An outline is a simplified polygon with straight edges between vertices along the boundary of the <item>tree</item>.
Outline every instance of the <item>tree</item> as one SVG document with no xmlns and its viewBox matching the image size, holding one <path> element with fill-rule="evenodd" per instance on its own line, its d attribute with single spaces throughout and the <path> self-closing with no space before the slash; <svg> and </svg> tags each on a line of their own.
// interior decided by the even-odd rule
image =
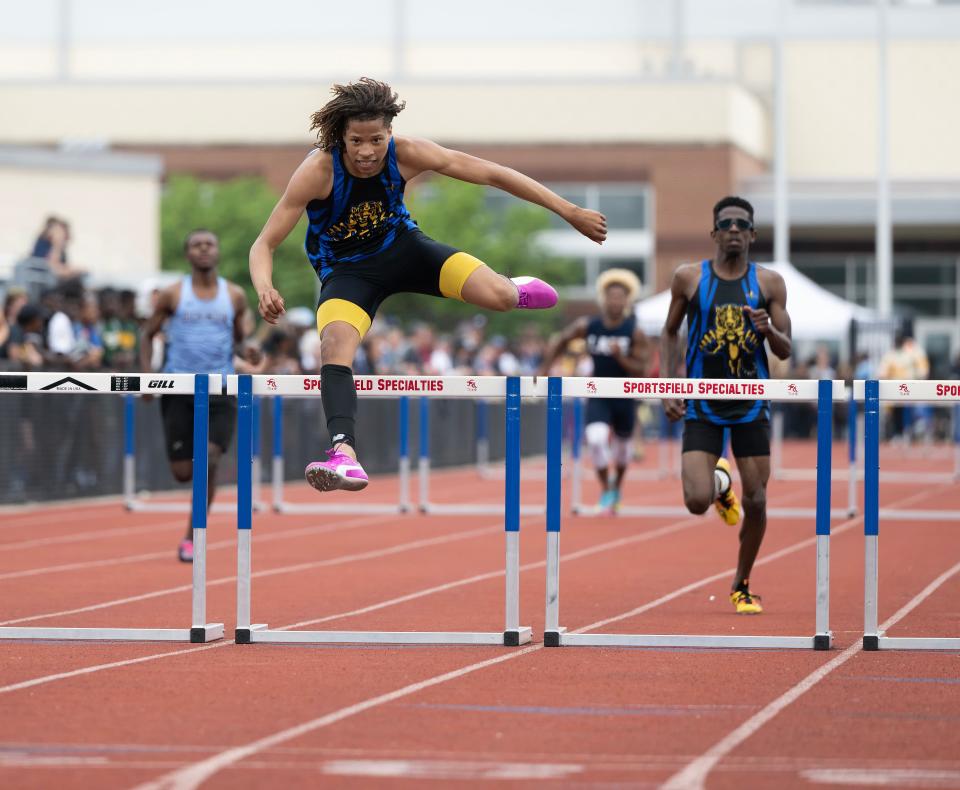
<svg viewBox="0 0 960 790">
<path fill-rule="evenodd" d="M 225 181 L 201 181 L 192 176 L 173 175 L 165 186 L 161 207 L 161 247 L 162 269 L 187 272 L 189 266 L 184 257 L 183 244 L 188 233 L 195 228 L 206 228 L 217 234 L 220 241 L 220 274 L 246 288 L 251 305 L 257 304 L 256 294 L 251 284 L 248 267 L 249 250 L 279 197 L 262 178 L 246 177 Z M 280 285 L 288 307 L 300 305 L 314 307 L 317 279 L 302 247 L 307 223 L 305 216 L 274 254 L 275 279 Z"/>
</svg>

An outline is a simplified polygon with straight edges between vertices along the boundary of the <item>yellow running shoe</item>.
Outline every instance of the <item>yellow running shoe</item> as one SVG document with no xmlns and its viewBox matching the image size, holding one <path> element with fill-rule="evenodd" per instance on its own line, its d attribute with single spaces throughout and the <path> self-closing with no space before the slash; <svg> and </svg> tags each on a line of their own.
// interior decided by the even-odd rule
<svg viewBox="0 0 960 790">
<path fill-rule="evenodd" d="M 717 497 L 715 504 L 716 509 L 722 519 L 727 525 L 734 526 L 739 523 L 741 512 L 740 503 L 733 489 L 731 469 L 729 463 L 726 459 L 721 457 L 716 464 L 716 468 L 722 471 L 727 477 L 730 483 L 726 491 Z"/>
<path fill-rule="evenodd" d="M 763 609 L 760 603 L 760 596 L 748 591 L 735 590 L 730 595 L 730 599 L 736 610 L 736 614 L 757 614 L 762 613 Z"/>
</svg>

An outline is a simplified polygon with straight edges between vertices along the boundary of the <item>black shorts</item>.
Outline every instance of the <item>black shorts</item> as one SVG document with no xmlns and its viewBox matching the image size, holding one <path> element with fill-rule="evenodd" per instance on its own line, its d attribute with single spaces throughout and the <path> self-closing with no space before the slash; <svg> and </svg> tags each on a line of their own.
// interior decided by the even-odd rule
<svg viewBox="0 0 960 790">
<path fill-rule="evenodd" d="M 191 460 L 193 456 L 194 404 L 192 395 L 164 395 L 160 400 L 167 454 L 170 461 Z M 209 442 L 216 445 L 224 452 L 228 450 L 235 430 L 237 411 L 236 397 L 216 395 L 209 398 Z"/>
<path fill-rule="evenodd" d="M 723 452 L 723 435 L 725 427 L 729 429 L 732 454 L 735 458 L 770 455 L 770 423 L 765 420 L 727 426 L 718 425 L 704 421 L 690 420 L 684 423 L 682 446 L 682 452 L 703 451 L 719 457 Z"/>
<path fill-rule="evenodd" d="M 354 326 L 362 338 L 367 331 L 381 303 L 390 295 L 405 292 L 460 299 L 463 285 L 471 273 L 483 263 L 473 256 L 431 239 L 419 230 L 403 232 L 389 248 L 362 260 L 335 264 L 323 281 L 317 311 L 318 332 L 333 321 L 344 321 Z"/>
<path fill-rule="evenodd" d="M 630 438 L 633 434 L 636 421 L 636 412 L 637 402 L 632 399 L 588 399 L 585 418 L 585 425 L 598 422 L 607 424 L 611 426 L 615 435 L 621 438 Z"/>
</svg>

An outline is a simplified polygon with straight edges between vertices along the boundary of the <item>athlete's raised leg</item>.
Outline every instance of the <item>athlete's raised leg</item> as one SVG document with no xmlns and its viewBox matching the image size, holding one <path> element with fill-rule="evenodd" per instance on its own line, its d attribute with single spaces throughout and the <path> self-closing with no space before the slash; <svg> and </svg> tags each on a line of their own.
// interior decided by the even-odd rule
<svg viewBox="0 0 960 790">
<path fill-rule="evenodd" d="M 468 303 L 487 309 L 498 311 L 508 311 L 516 308 L 525 309 L 543 309 L 553 307 L 557 301 L 556 291 L 544 281 L 534 277 L 518 277 L 511 279 L 497 273 L 484 264 L 479 264 L 467 275 L 460 289 L 459 298 Z"/>
<path fill-rule="evenodd" d="M 717 477 L 715 473 L 718 456 L 709 452 L 697 450 L 684 451 L 681 458 L 681 475 L 684 503 L 689 512 L 696 514 L 705 513 L 717 498 L 719 492 L 717 488 Z"/>
</svg>

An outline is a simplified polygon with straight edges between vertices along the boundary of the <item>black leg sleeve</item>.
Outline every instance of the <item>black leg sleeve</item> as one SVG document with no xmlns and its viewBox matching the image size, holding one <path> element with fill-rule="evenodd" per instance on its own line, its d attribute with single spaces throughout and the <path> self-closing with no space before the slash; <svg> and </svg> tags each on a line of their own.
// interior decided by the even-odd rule
<svg viewBox="0 0 960 790">
<path fill-rule="evenodd" d="M 353 374 L 351 368 L 340 365 L 326 364 L 321 367 L 321 397 L 332 445 L 345 444 L 355 447 L 355 424 L 357 405 L 357 397 Z"/>
</svg>

